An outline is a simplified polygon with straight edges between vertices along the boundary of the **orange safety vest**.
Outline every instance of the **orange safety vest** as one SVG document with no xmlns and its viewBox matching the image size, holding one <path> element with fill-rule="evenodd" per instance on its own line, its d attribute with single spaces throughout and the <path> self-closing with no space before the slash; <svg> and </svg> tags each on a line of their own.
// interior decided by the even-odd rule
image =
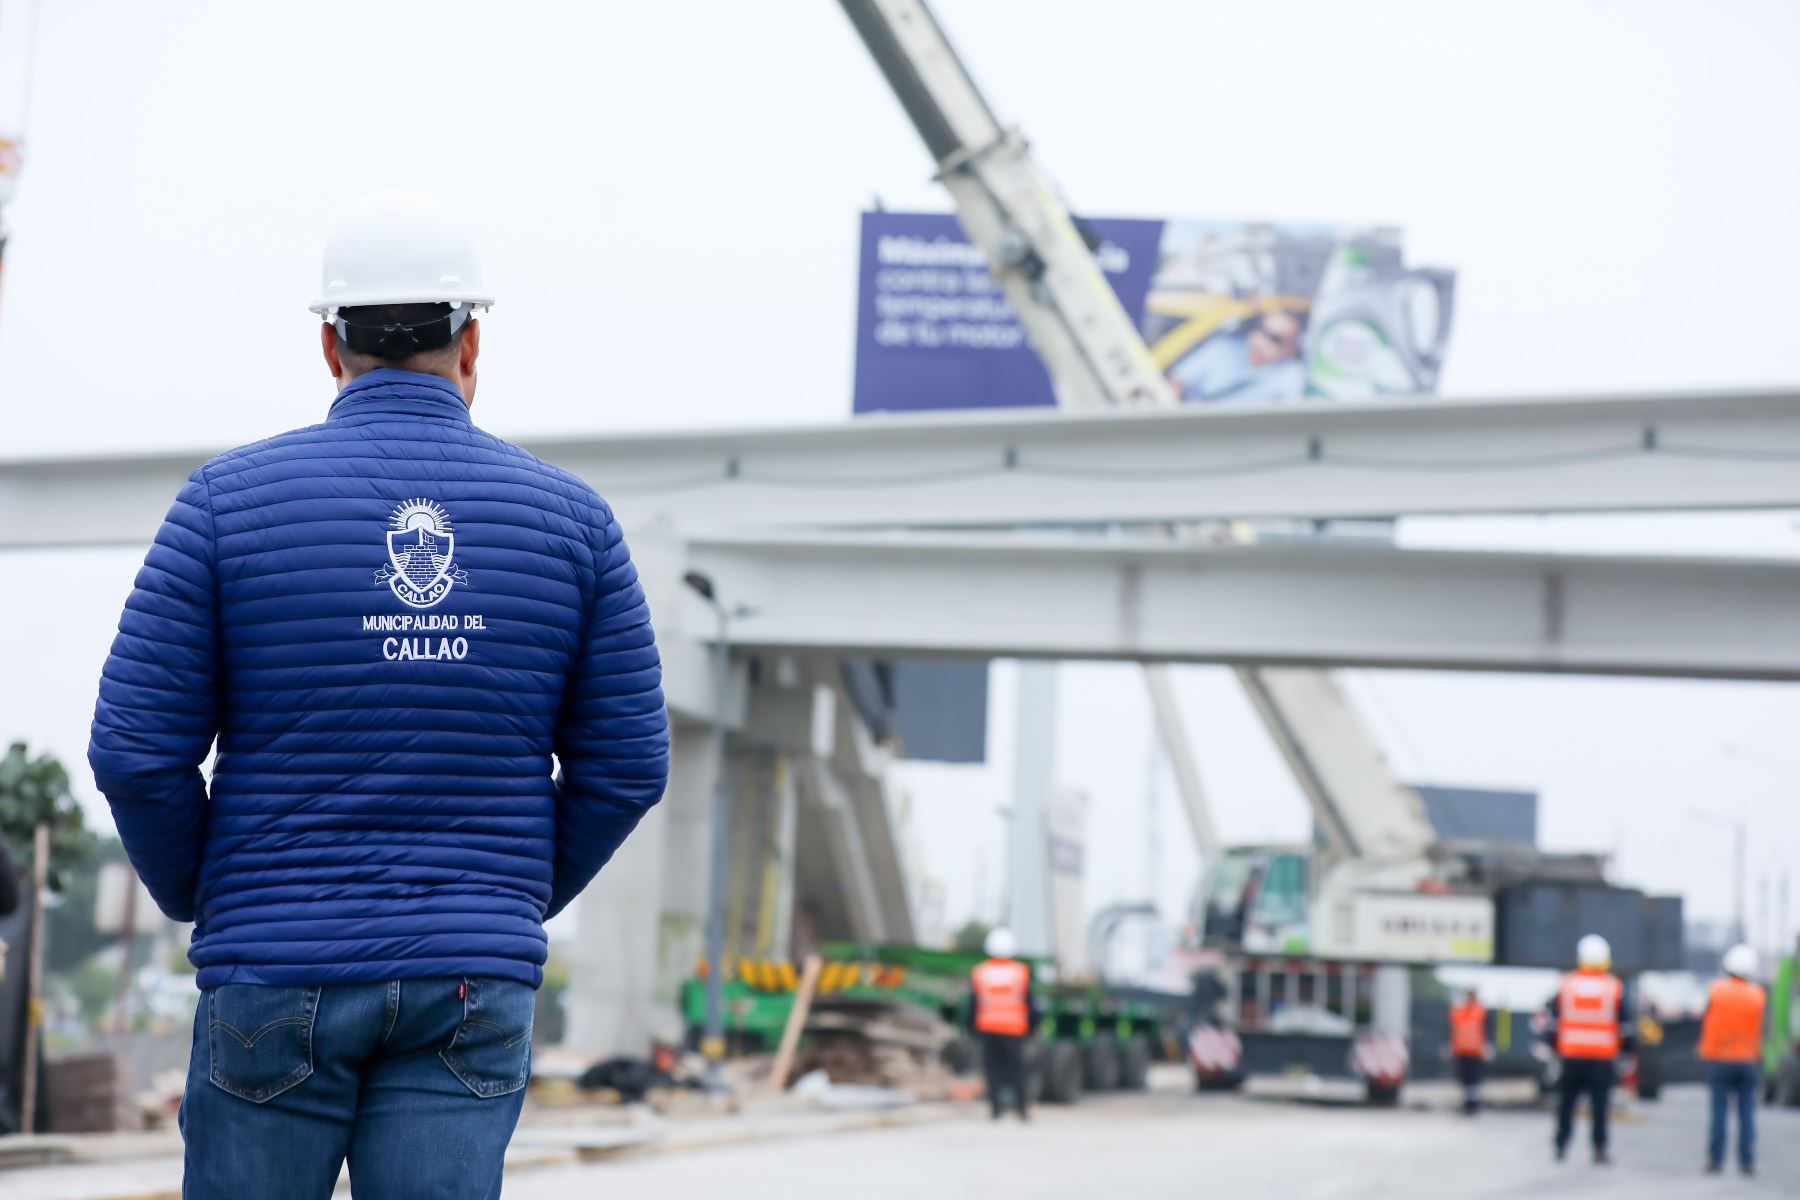
<svg viewBox="0 0 1800 1200">
<path fill-rule="evenodd" d="M 1463 1058 L 1483 1057 L 1486 1046 L 1486 1011 L 1479 1002 L 1471 1002 L 1451 1008 L 1450 1013 L 1451 1037 L 1451 1051 L 1453 1056 Z"/>
<path fill-rule="evenodd" d="M 1755 983 L 1735 977 L 1717 980 L 1711 986 L 1699 1044 L 1699 1056 L 1705 1060 L 1727 1062 L 1753 1062 L 1760 1058 L 1765 999 L 1764 989 Z"/>
<path fill-rule="evenodd" d="M 1608 1060 L 1616 1058 L 1621 1051 L 1620 1011 L 1623 989 L 1622 981 L 1609 973 L 1583 970 L 1566 975 L 1559 988 L 1558 1005 L 1557 1051 L 1563 1058 Z"/>
<path fill-rule="evenodd" d="M 1019 960 L 994 958 L 981 964 L 972 971 L 972 983 L 976 1007 L 975 1028 L 982 1033 L 1016 1036 L 1026 1036 L 1030 1027 L 1029 994 L 1031 978 L 1030 968 Z"/>
</svg>

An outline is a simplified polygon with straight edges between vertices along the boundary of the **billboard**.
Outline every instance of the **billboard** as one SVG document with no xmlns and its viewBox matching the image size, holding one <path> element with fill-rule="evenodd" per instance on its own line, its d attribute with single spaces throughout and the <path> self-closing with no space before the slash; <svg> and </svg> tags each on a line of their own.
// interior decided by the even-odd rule
<svg viewBox="0 0 1800 1200">
<path fill-rule="evenodd" d="M 1449 335 L 1454 293 L 1453 272 L 1404 266 L 1399 230 L 1311 224 L 1183 220 L 1095 219 L 1083 223 L 1096 242 L 1095 258 L 1177 394 L 1184 402 L 1220 403 L 1421 393 L 1434 391 Z M 854 394 L 855 412 L 1053 405 L 1052 386 L 1003 292 L 988 273 L 985 257 L 950 214 L 871 212 L 862 217 Z"/>
</svg>

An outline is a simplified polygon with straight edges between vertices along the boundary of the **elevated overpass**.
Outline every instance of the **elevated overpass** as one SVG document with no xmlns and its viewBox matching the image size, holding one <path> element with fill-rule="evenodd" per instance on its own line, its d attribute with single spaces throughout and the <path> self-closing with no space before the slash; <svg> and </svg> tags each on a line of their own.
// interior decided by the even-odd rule
<svg viewBox="0 0 1800 1200">
<path fill-rule="evenodd" d="M 925 655 L 1672 676 L 1774 680 L 1800 680 L 1800 561 L 1660 556 L 1616 556 L 1409 550 L 1391 546 L 1325 543 L 1208 545 L 1142 537 L 1047 535 L 793 534 L 702 538 L 688 544 L 688 561 L 753 610 L 734 626 L 733 643 L 741 648 L 900 657 Z"/>
<path fill-rule="evenodd" d="M 715 703 L 706 657 L 714 616 L 680 582 L 689 570 L 708 573 L 727 602 L 751 608 L 732 629 L 737 652 L 725 705 L 735 800 L 731 947 L 779 955 L 793 923 L 832 937 L 908 938 L 913 914 L 886 786 L 889 755 L 846 701 L 837 668 L 841 655 L 915 654 L 1596 673 L 1751 679 L 1800 679 L 1800 562 L 1729 559 L 1433 552 L 1317 540 L 1247 546 L 1188 544 L 1138 533 L 1146 524 L 1270 517 L 1316 520 L 1403 515 L 1800 508 L 1800 390 L 1636 396 L 1269 406 L 1077 413 L 1050 410 L 888 417 L 803 428 L 527 439 L 528 448 L 596 483 L 625 520 L 656 615 L 676 733 L 671 793 L 580 902 L 581 936 L 572 949 L 571 1042 L 591 1051 L 639 1049 L 651 1033 L 672 1034 L 674 987 L 699 958 L 714 766 L 704 737 Z M 145 546 L 181 481 L 214 450 L 0 462 L 0 550 Z"/>
<path fill-rule="evenodd" d="M 1406 515 L 1781 508 L 1800 504 L 1800 389 L 1479 400 L 1411 399 L 1349 404 L 1262 404 L 1090 412 L 1032 409 L 881 415 L 811 426 L 524 439 L 525 448 L 594 482 L 635 532 L 654 524 L 687 533 L 750 528 L 1003 527 L 1278 517 L 1320 519 Z M 0 547 L 143 544 L 186 475 L 224 447 L 147 454 L 0 460 Z"/>
</svg>

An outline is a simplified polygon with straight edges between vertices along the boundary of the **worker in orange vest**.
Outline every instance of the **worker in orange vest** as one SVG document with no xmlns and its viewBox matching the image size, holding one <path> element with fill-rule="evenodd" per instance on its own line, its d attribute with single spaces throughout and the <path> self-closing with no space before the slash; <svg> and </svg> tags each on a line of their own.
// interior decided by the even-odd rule
<svg viewBox="0 0 1800 1200">
<path fill-rule="evenodd" d="M 1753 947 L 1740 944 L 1727 951 L 1722 963 L 1726 976 L 1712 983 L 1699 1041 L 1699 1055 L 1705 1063 L 1711 1098 L 1710 1131 L 1706 1172 L 1721 1172 L 1727 1141 L 1728 1109 L 1735 1098 L 1738 1114 L 1738 1161 L 1744 1175 L 1755 1173 L 1756 1110 L 1761 1082 L 1760 1064 L 1766 996 L 1763 988 L 1752 980 L 1758 961 Z"/>
<path fill-rule="evenodd" d="M 1031 968 L 1017 958 L 1017 941 L 1009 929 L 997 928 L 989 932 L 984 945 L 989 958 L 973 969 L 970 1025 L 980 1038 L 987 1089 L 994 1120 L 1000 1120 L 1009 1099 L 1023 1121 L 1028 1119 L 1026 1041 L 1037 1025 L 1037 1013 L 1031 994 Z"/>
<path fill-rule="evenodd" d="M 1583 936 L 1577 944 L 1578 969 L 1564 977 L 1548 1006 L 1556 1051 L 1560 1059 L 1559 1091 L 1554 1149 L 1558 1162 L 1564 1158 L 1572 1133 L 1575 1108 L 1581 1095 L 1588 1096 L 1591 1111 L 1593 1156 L 1595 1164 L 1608 1164 L 1608 1122 L 1611 1090 L 1616 1080 L 1616 1059 L 1634 1043 L 1629 1008 L 1622 981 L 1610 972 L 1611 956 L 1609 942 L 1597 934 Z"/>
<path fill-rule="evenodd" d="M 1451 1054 L 1454 1059 L 1457 1077 L 1464 1090 L 1463 1113 L 1474 1116 L 1481 1108 L 1481 1092 L 1487 1048 L 1486 1022 L 1488 1015 L 1472 987 L 1464 992 L 1462 1001 L 1450 1009 Z"/>
</svg>

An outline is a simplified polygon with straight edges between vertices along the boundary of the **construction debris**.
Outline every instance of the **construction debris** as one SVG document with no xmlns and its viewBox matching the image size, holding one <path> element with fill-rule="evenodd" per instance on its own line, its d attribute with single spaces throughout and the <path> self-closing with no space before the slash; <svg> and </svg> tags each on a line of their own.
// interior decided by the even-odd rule
<svg viewBox="0 0 1800 1200">
<path fill-rule="evenodd" d="M 915 1102 L 911 1091 L 872 1085 L 834 1083 L 823 1070 L 816 1070 L 800 1078 L 791 1089 L 791 1094 L 827 1111 L 864 1111 L 902 1107 Z"/>
<path fill-rule="evenodd" d="M 882 1001 L 836 997 L 817 1001 L 807 1021 L 805 1041 L 785 1082 L 791 1088 L 797 1080 L 820 1071 L 833 1085 L 854 1085 L 903 1090 L 916 1097 L 945 1095 L 952 1077 L 943 1063 L 943 1050 L 957 1036 L 953 1027 L 935 1015 L 915 1007 Z"/>
</svg>

